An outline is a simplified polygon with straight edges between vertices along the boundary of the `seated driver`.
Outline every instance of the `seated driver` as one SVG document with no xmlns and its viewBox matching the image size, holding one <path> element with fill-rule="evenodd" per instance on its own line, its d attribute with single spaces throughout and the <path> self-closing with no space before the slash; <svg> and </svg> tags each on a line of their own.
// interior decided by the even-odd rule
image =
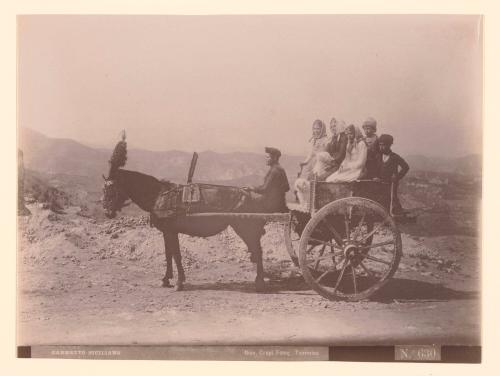
<svg viewBox="0 0 500 376">
<path fill-rule="evenodd" d="M 286 173 L 282 166 L 279 163 L 279 158 L 281 157 L 281 153 L 278 149 L 270 147 L 265 147 L 266 157 L 266 164 L 270 167 L 264 179 L 264 183 L 262 185 L 255 187 L 246 187 L 245 189 L 251 191 L 252 203 L 253 211 L 270 212 L 284 212 L 288 211 L 285 198 L 286 193 L 290 189 Z"/>
</svg>

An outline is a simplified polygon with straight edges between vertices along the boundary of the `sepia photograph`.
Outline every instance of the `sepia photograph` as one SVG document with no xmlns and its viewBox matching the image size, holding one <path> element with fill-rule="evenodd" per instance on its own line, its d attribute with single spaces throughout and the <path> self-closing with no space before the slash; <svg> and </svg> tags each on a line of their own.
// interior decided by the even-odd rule
<svg viewBox="0 0 500 376">
<path fill-rule="evenodd" d="M 18 15 L 17 20 L 17 275 L 16 346 L 30 349 L 32 357 L 65 358 L 305 360 L 330 360 L 329 347 L 400 346 L 394 360 L 441 360 L 445 347 L 481 348 L 481 206 L 483 182 L 483 17 L 479 15 L 404 15 L 264 14 L 260 15 Z M 422 358 L 405 358 L 414 348 Z M 436 358 L 424 358 L 427 350 Z"/>
</svg>

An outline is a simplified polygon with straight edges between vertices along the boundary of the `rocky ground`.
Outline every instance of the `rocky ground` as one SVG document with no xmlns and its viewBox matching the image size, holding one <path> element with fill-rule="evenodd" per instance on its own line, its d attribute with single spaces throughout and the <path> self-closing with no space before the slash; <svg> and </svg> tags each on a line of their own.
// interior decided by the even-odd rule
<svg viewBox="0 0 500 376">
<path fill-rule="evenodd" d="M 85 216 L 78 206 L 67 208 L 64 214 L 58 214 L 32 203 L 29 207 L 32 215 L 19 218 L 18 287 L 18 344 L 118 344 L 287 343 L 370 344 L 427 343 L 480 344 L 479 240 L 476 236 L 449 233 L 423 237 L 420 223 L 403 228 L 403 257 L 396 275 L 379 294 L 369 301 L 355 302 L 331 302 L 314 293 L 303 281 L 297 268 L 292 265 L 284 245 L 282 225 L 269 224 L 263 241 L 265 270 L 267 274 L 268 293 L 256 295 L 253 283 L 255 272 L 242 241 L 229 229 L 213 237 L 206 239 L 181 236 L 182 255 L 187 277 L 186 291 L 178 292 L 160 286 L 165 269 L 162 235 L 156 229 L 149 227 L 146 217 L 124 216 L 114 220 L 98 220 Z"/>
</svg>

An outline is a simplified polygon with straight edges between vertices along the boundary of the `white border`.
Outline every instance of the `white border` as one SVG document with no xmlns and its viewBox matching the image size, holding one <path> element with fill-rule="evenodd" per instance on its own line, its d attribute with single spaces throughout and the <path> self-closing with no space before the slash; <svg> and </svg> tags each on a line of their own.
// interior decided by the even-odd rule
<svg viewBox="0 0 500 376">
<path fill-rule="evenodd" d="M 8 371 L 2 374 L 19 374 L 82 375 L 107 373 L 161 375 L 176 372 L 186 373 L 185 366 L 189 366 L 193 372 L 205 374 L 215 372 L 219 374 L 252 374 L 264 371 L 297 374 L 325 372 L 339 372 L 343 375 L 373 374 L 376 370 L 385 374 L 428 375 L 451 373 L 456 375 L 473 373 L 493 374 L 498 357 L 498 348 L 494 343 L 500 331 L 499 316 L 500 286 L 498 282 L 499 251 L 496 243 L 500 208 L 498 171 L 498 128 L 500 124 L 498 112 L 499 102 L 499 53 L 500 19 L 495 1 L 449 0 L 387 0 L 288 1 L 280 3 L 276 0 L 231 1 L 227 0 L 196 1 L 164 0 L 85 0 L 67 1 L 4 0 L 0 6 L 0 36 L 2 51 L 0 84 L 2 91 L 0 111 L 2 131 L 1 143 L 2 159 L 2 172 L 7 171 L 7 177 L 0 186 L 1 208 L 2 250 L 0 330 L 2 339 L 0 350 L 0 371 Z M 16 14 L 57 14 L 67 14 L 306 14 L 336 13 L 351 14 L 485 14 L 485 93 L 483 145 L 484 160 L 483 231 L 483 280 L 482 297 L 484 305 L 483 318 L 483 365 L 388 364 L 368 363 L 301 363 L 181 362 L 117 361 L 28 360 L 15 358 L 15 274 L 16 250 L 15 246 L 16 180 L 16 49 Z"/>
</svg>

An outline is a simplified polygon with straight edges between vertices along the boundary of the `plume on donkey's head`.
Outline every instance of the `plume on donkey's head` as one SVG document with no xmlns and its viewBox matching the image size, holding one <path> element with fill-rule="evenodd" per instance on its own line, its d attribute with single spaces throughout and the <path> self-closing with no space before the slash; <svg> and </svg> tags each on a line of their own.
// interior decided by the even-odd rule
<svg viewBox="0 0 500 376">
<path fill-rule="evenodd" d="M 121 134 L 121 140 L 116 144 L 109 162 L 109 170 L 108 177 L 103 176 L 104 181 L 102 202 L 105 215 L 109 218 L 114 218 L 116 215 L 116 211 L 121 209 L 125 201 L 128 197 L 115 181 L 118 169 L 126 164 L 127 156 L 126 132 L 123 130 Z"/>
<path fill-rule="evenodd" d="M 121 140 L 116 144 L 109 162 L 110 167 L 108 177 L 111 178 L 114 172 L 119 168 L 125 166 L 127 159 L 127 151 L 126 134 L 124 129 L 121 134 Z"/>
</svg>

